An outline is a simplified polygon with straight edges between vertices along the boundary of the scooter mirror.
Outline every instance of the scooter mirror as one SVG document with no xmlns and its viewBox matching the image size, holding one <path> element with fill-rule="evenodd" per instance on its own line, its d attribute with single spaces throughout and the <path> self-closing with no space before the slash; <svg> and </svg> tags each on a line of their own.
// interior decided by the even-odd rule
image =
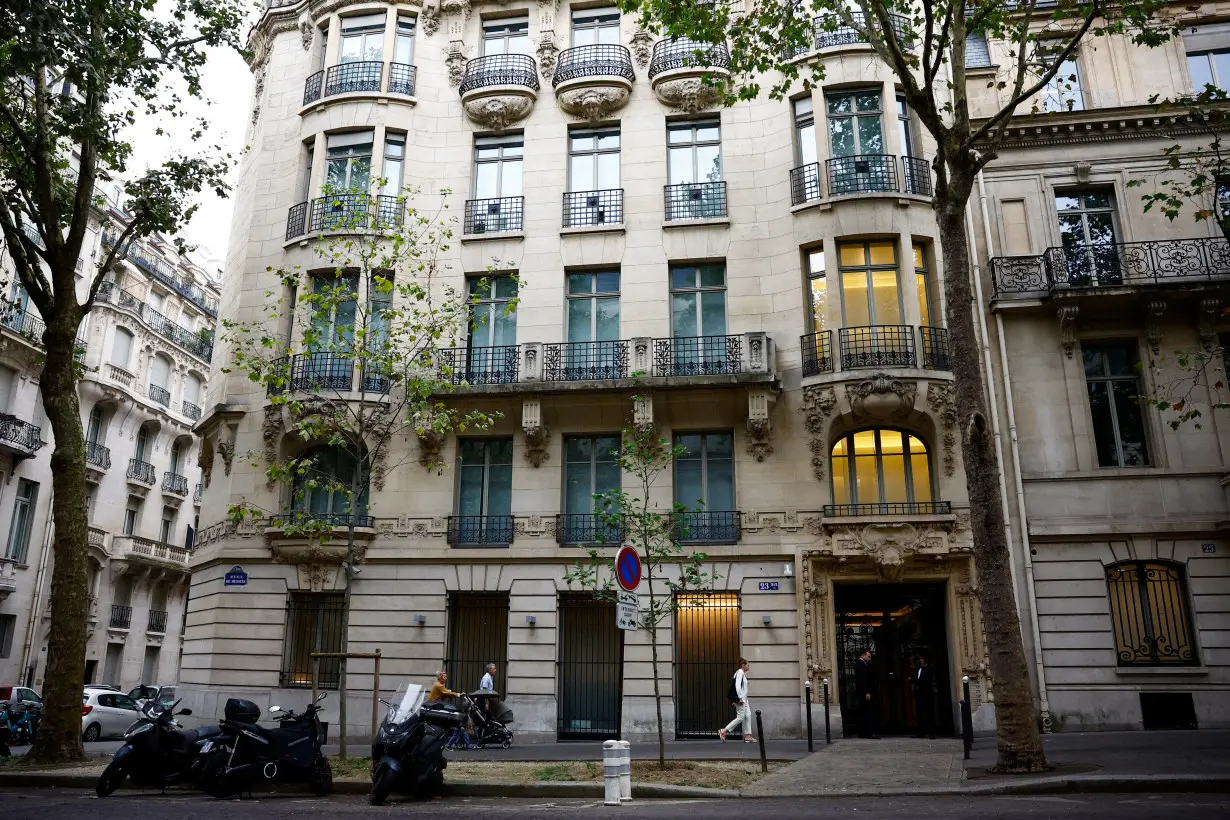
<svg viewBox="0 0 1230 820">
<path fill-rule="evenodd" d="M 324 700 L 327 694 L 327 692 L 321 692 L 317 698 L 316 701 L 318 703 Z"/>
<path fill-rule="evenodd" d="M 186 708 L 179 711 L 178 715 L 188 716 L 192 715 L 192 711 L 190 708 Z"/>
<path fill-rule="evenodd" d="M 281 711 L 281 707 L 277 705 L 271 705 L 268 711 L 271 713 L 275 713 Z"/>
</svg>

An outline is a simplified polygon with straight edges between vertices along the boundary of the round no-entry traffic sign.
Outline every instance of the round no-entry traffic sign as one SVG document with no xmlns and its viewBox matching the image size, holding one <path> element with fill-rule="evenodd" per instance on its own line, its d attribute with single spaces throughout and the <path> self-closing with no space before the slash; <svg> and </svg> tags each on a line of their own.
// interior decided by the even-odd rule
<svg viewBox="0 0 1230 820">
<path fill-rule="evenodd" d="M 642 573 L 642 565 L 640 557 L 635 548 L 630 546 L 622 546 L 617 553 L 615 561 L 615 574 L 619 586 L 626 591 L 634 592 L 640 584 Z"/>
</svg>

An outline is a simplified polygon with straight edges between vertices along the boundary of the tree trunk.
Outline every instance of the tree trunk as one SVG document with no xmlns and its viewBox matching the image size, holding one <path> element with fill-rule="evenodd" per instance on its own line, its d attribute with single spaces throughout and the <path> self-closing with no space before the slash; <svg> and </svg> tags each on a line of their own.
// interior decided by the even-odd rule
<svg viewBox="0 0 1230 820">
<path fill-rule="evenodd" d="M 974 304 L 970 281 L 970 249 L 963 211 L 972 190 L 973 175 L 954 176 L 938 189 L 935 201 L 945 273 L 946 310 L 955 380 L 955 395 L 970 505 L 974 556 L 995 698 L 998 750 L 997 770 L 1004 772 L 1035 772 L 1046 768 L 1030 677 L 1026 663 L 1010 565 L 1011 557 L 1005 532 L 996 453 L 986 411 L 978 341 L 971 308 L 982 309 Z"/>
<path fill-rule="evenodd" d="M 41 726 L 29 757 L 44 764 L 82 759 L 80 701 L 85 672 L 86 626 L 88 607 L 87 497 L 84 442 L 74 368 L 74 347 L 80 311 L 65 311 L 48 322 L 44 338 L 46 355 L 41 377 L 42 402 L 55 440 L 50 462 L 52 474 L 53 566 L 49 603 L 51 611 L 46 668 L 42 690 L 45 703 Z"/>
</svg>

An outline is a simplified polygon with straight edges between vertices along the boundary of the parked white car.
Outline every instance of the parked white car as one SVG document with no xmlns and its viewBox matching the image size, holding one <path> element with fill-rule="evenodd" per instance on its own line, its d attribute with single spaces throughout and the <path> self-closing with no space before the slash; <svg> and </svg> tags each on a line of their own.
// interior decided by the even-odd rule
<svg viewBox="0 0 1230 820">
<path fill-rule="evenodd" d="M 85 741 L 95 741 L 105 738 L 122 737 L 126 731 L 140 716 L 137 704 L 134 699 L 123 693 L 104 689 L 91 689 L 84 690 L 82 702 L 82 736 Z"/>
<path fill-rule="evenodd" d="M 177 685 L 152 685 L 144 684 L 136 687 L 127 694 L 137 702 L 139 707 L 143 706 L 147 701 L 153 701 L 161 707 L 169 707 L 176 701 Z"/>
</svg>

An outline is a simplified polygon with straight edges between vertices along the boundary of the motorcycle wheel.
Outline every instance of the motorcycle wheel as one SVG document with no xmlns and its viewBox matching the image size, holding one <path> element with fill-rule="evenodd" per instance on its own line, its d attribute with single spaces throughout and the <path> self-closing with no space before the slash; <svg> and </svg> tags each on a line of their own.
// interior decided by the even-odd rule
<svg viewBox="0 0 1230 820">
<path fill-rule="evenodd" d="M 382 805 L 391 793 L 395 776 L 393 769 L 380 764 L 374 777 L 372 790 L 369 795 L 369 804 L 376 806 Z"/>
<path fill-rule="evenodd" d="M 328 796 L 333 791 L 333 779 L 330 765 L 325 757 L 321 754 L 314 765 L 310 783 L 313 793 L 318 797 Z"/>
<path fill-rule="evenodd" d="M 440 769 L 434 769 L 426 780 L 426 787 L 427 796 L 436 796 L 441 793 L 444 781 L 443 771 Z"/>
<path fill-rule="evenodd" d="M 98 797 L 106 797 L 113 793 L 122 783 L 126 776 L 122 766 L 115 761 L 112 761 L 100 776 L 96 783 L 95 790 Z"/>
<path fill-rule="evenodd" d="M 200 785 L 204 792 L 215 798 L 221 799 L 231 797 L 240 791 L 226 775 L 227 755 L 223 754 L 217 754 L 207 761 L 201 775 Z"/>
</svg>

